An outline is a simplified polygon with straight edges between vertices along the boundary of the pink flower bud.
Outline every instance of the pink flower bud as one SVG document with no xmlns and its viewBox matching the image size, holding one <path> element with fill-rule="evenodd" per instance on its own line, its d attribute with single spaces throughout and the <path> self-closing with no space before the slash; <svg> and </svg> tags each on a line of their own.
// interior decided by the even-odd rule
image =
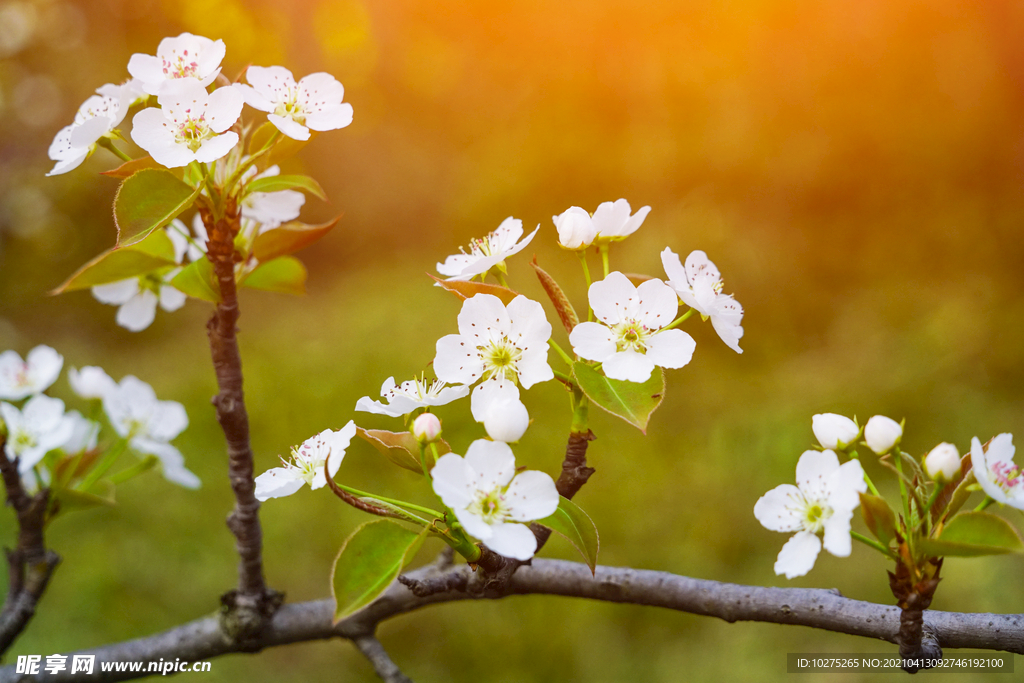
<svg viewBox="0 0 1024 683">
<path fill-rule="evenodd" d="M 428 412 L 420 415 L 413 422 L 412 432 L 418 441 L 425 443 L 429 443 L 437 440 L 442 430 L 440 420 L 433 414 Z"/>
</svg>

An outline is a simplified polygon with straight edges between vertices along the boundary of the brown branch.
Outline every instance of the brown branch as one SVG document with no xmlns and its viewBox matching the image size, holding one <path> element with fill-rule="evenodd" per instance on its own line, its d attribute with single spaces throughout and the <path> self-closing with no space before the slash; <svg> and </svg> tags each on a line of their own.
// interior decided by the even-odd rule
<svg viewBox="0 0 1024 683">
<path fill-rule="evenodd" d="M 535 559 L 532 566 L 521 568 L 511 579 L 502 596 L 543 594 L 658 607 L 721 619 L 728 622 L 751 621 L 803 626 L 897 643 L 901 611 L 896 607 L 849 599 L 832 590 L 756 587 L 691 578 L 658 571 L 598 566 L 594 576 L 586 565 L 558 560 Z M 355 640 L 373 632 L 379 622 L 434 604 L 485 598 L 481 591 L 447 592 L 419 598 L 398 582 L 365 609 L 332 627 L 334 604 L 330 599 L 282 606 L 268 622 L 263 632 L 246 646 L 224 639 L 216 618 L 206 617 L 156 635 L 79 652 L 96 656 L 96 672 L 90 675 L 62 673 L 34 678 L 15 674 L 13 665 L 0 669 L 0 683 L 36 681 L 115 681 L 140 677 L 145 674 L 126 672 L 101 672 L 101 662 L 205 660 L 229 653 L 337 637 Z M 988 649 L 1024 654 L 1024 614 L 1008 615 L 938 612 L 929 610 L 924 613 L 924 627 L 943 648 Z M 417 581 L 435 577 L 438 567 L 431 566 L 409 573 Z M 467 565 L 456 568 L 471 582 L 479 580 Z"/>
<path fill-rule="evenodd" d="M 227 442 L 230 483 L 236 499 L 235 506 L 226 523 L 236 538 L 236 547 L 240 558 L 238 589 L 223 595 L 225 632 L 232 638 L 247 639 L 258 633 L 266 620 L 280 604 L 281 596 L 266 587 L 262 564 L 262 533 L 258 513 L 260 505 L 255 496 L 254 465 L 250 442 L 248 417 L 244 401 L 241 359 L 236 335 L 239 313 L 234 266 L 235 257 L 234 238 L 238 231 L 240 218 L 236 207 L 230 201 L 225 216 L 216 220 L 206 211 L 201 212 L 209 235 L 208 252 L 219 286 L 221 298 L 208 325 L 211 353 L 219 391 L 212 401 Z"/>
<path fill-rule="evenodd" d="M 0 435 L 0 471 L 5 487 L 7 504 L 14 509 L 19 527 L 17 547 L 13 550 L 5 549 L 6 557 L 9 567 L 9 589 L 3 607 L 0 611 L 0 654 L 6 651 L 25 628 L 34 615 L 36 606 L 45 591 L 51 576 L 60 561 L 60 556 L 45 548 L 43 532 L 46 512 L 49 502 L 49 490 L 44 488 L 31 497 L 24 490 L 18 468 L 18 459 L 9 460 L 4 449 L 5 438 Z"/>
<path fill-rule="evenodd" d="M 369 660 L 378 676 L 386 683 L 413 683 L 408 677 L 404 675 L 391 659 L 377 638 L 371 635 L 354 638 L 353 642 L 362 654 Z"/>
</svg>

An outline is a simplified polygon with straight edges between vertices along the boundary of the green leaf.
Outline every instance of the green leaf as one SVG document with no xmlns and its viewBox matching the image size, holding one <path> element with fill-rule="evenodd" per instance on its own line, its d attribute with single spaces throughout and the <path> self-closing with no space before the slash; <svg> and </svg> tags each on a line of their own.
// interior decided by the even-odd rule
<svg viewBox="0 0 1024 683">
<path fill-rule="evenodd" d="M 164 267 L 175 265 L 173 245 L 164 231 L 157 231 L 152 233 L 145 239 L 129 247 L 115 247 L 102 253 L 84 265 L 62 284 L 50 293 L 54 295 L 88 288 L 139 276 Z"/>
<path fill-rule="evenodd" d="M 344 542 L 333 564 L 331 575 L 332 595 L 335 601 L 334 624 L 362 609 L 384 592 L 415 554 L 426 535 L 428 530 L 417 533 L 388 520 L 377 520 L 361 524 Z"/>
<path fill-rule="evenodd" d="M 238 285 L 255 289 L 297 295 L 304 295 L 307 272 L 302 262 L 292 256 L 283 256 L 265 263 L 261 263 L 254 271 L 242 279 Z"/>
<path fill-rule="evenodd" d="M 118 231 L 118 246 L 126 246 L 139 242 L 156 229 L 162 227 L 191 206 L 199 192 L 201 187 L 191 187 L 166 170 L 143 169 L 124 180 L 118 190 L 114 202 L 114 216 Z"/>
<path fill-rule="evenodd" d="M 115 497 L 115 487 L 110 481 L 102 480 L 92 486 L 89 492 L 80 491 L 66 488 L 54 491 L 54 495 L 59 502 L 61 511 L 82 510 L 102 506 L 112 507 L 116 504 Z"/>
<path fill-rule="evenodd" d="M 579 386 L 592 402 L 608 412 L 625 420 L 645 433 L 650 416 L 660 405 L 665 391 L 664 374 L 657 367 L 646 382 L 640 383 L 610 379 L 589 365 L 583 362 L 575 362 L 574 373 Z"/>
<path fill-rule="evenodd" d="M 555 308 L 566 332 L 571 333 L 572 329 L 580 322 L 572 305 L 557 282 L 537 264 L 536 256 L 529 265 L 533 267 L 544 289 Z"/>
<path fill-rule="evenodd" d="M 248 183 L 245 191 L 247 195 L 256 192 L 273 192 L 285 190 L 303 190 L 322 200 L 327 202 L 327 197 L 322 188 L 316 180 L 308 176 L 302 175 L 278 175 L 256 178 Z"/>
<path fill-rule="evenodd" d="M 884 499 L 870 494 L 860 493 L 861 511 L 866 525 L 873 535 L 884 545 L 888 546 L 890 542 L 896 538 L 895 515 Z"/>
<path fill-rule="evenodd" d="M 390 461 L 398 466 L 422 475 L 422 469 L 419 458 L 419 443 L 411 432 L 404 432 L 398 433 L 382 430 L 367 430 L 357 426 L 357 435 L 372 445 Z M 450 446 L 443 440 L 438 440 L 437 444 L 439 457 L 451 451 Z M 428 467 L 432 467 L 432 453 L 427 449 Z"/>
<path fill-rule="evenodd" d="M 119 179 L 126 179 L 137 172 L 146 169 L 165 169 L 162 165 L 157 162 L 150 156 L 146 156 L 128 161 L 116 168 L 100 173 L 103 175 Z M 183 177 L 183 169 L 179 168 L 171 171 L 179 179 Z"/>
<path fill-rule="evenodd" d="M 212 265 L 208 258 L 203 257 L 191 263 L 177 274 L 171 281 L 172 286 L 191 297 L 217 304 L 220 300 L 220 290 Z"/>
<path fill-rule="evenodd" d="M 265 263 L 279 257 L 293 253 L 313 244 L 320 239 L 336 226 L 340 220 L 340 216 L 329 222 L 318 225 L 309 225 L 298 222 L 288 223 L 262 233 L 256 238 L 253 248 L 253 254 L 260 263 Z"/>
<path fill-rule="evenodd" d="M 1014 527 L 1001 517 L 987 512 L 966 512 L 955 516 L 942 531 L 938 539 L 921 539 L 915 548 L 930 556 L 956 556 L 965 557 L 1024 552 L 1024 544 Z"/>
<path fill-rule="evenodd" d="M 599 549 L 599 536 L 596 526 L 588 515 L 578 506 L 570 500 L 564 497 L 560 497 L 558 508 L 554 514 L 549 517 L 535 522 L 553 530 L 567 538 L 584 557 L 593 574 L 596 570 L 596 566 Z"/>
<path fill-rule="evenodd" d="M 496 296 L 507 306 L 519 293 L 510 289 L 496 285 L 478 282 L 447 280 L 443 280 L 428 274 L 440 287 L 452 293 L 461 300 L 471 298 L 477 294 L 490 294 Z"/>
</svg>

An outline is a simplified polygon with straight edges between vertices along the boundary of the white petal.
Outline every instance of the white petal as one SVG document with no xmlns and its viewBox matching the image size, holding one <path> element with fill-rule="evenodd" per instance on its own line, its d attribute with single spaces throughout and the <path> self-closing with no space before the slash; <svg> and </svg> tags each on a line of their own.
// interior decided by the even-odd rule
<svg viewBox="0 0 1024 683">
<path fill-rule="evenodd" d="M 68 379 L 73 391 L 81 397 L 87 399 L 102 399 L 110 392 L 116 389 L 117 385 L 101 368 L 94 366 L 87 366 L 78 370 L 74 368 L 69 368 Z"/>
<path fill-rule="evenodd" d="M 206 118 L 211 129 L 216 133 L 222 133 L 228 130 L 238 119 L 244 104 L 243 92 L 234 86 L 220 87 L 209 96 L 209 102 L 206 109 Z"/>
<path fill-rule="evenodd" d="M 612 379 L 623 380 L 641 383 L 648 380 L 655 367 L 654 362 L 645 355 L 631 350 L 626 350 L 614 354 L 603 362 L 602 367 L 606 376 Z"/>
<path fill-rule="evenodd" d="M 611 272 L 604 280 L 594 282 L 591 286 L 588 293 L 590 305 L 596 317 L 609 325 L 614 325 L 620 322 L 635 310 L 639 299 L 636 288 L 622 272 Z"/>
<path fill-rule="evenodd" d="M 106 304 L 119 305 L 126 303 L 138 294 L 139 290 L 139 282 L 138 278 L 131 278 L 111 283 L 95 286 L 91 290 L 94 297 L 99 301 Z"/>
<path fill-rule="evenodd" d="M 617 350 L 614 334 L 610 328 L 594 322 L 582 322 L 575 326 L 569 336 L 571 346 L 576 354 L 585 359 L 602 362 L 611 357 Z"/>
<path fill-rule="evenodd" d="M 490 525 L 481 517 L 465 508 L 452 507 L 457 519 L 471 536 L 481 540 L 488 540 L 492 535 L 492 531 L 494 527 Z"/>
<path fill-rule="evenodd" d="M 173 401 L 157 401 L 153 407 L 147 424 L 146 435 L 156 440 L 167 442 L 173 439 L 186 429 L 189 423 L 187 412 L 181 403 Z"/>
<path fill-rule="evenodd" d="M 508 333 L 511 340 L 521 348 L 536 344 L 546 344 L 551 337 L 552 327 L 546 318 L 542 305 L 538 302 L 529 299 L 523 295 L 519 295 L 510 302 L 506 309 L 511 325 Z"/>
<path fill-rule="evenodd" d="M 279 66 L 266 67 L 250 66 L 246 72 L 246 79 L 256 92 L 272 103 L 284 102 L 297 87 L 297 85 L 291 72 L 286 68 Z"/>
<path fill-rule="evenodd" d="M 688 282 L 693 285 L 699 280 L 706 280 L 712 282 L 717 282 L 721 280 L 720 274 L 714 263 L 709 260 L 705 252 L 699 250 L 695 250 L 688 255 L 685 265 L 685 269 Z"/>
<path fill-rule="evenodd" d="M 473 501 L 475 491 L 470 482 L 472 473 L 462 457 L 453 453 L 448 453 L 440 457 L 431 471 L 432 487 L 434 491 L 446 505 L 454 510 L 465 508 Z"/>
<path fill-rule="evenodd" d="M 602 237 L 611 237 L 618 236 L 621 230 L 629 219 L 631 209 L 627 200 L 620 199 L 614 202 L 604 202 L 599 205 L 593 215 L 592 219 L 598 235 Z"/>
<path fill-rule="evenodd" d="M 777 575 L 785 574 L 786 578 L 790 579 L 807 574 L 813 567 L 821 548 L 821 541 L 815 534 L 803 531 L 794 535 L 783 547 L 778 556 L 774 569 Z"/>
<path fill-rule="evenodd" d="M 661 253 L 661 258 L 663 266 L 669 281 L 669 285 L 678 290 L 680 288 L 688 288 L 688 283 L 684 269 L 679 256 L 667 247 Z"/>
<path fill-rule="evenodd" d="M 87 120 L 76 126 L 72 132 L 70 142 L 73 148 L 87 149 L 112 128 L 110 119 L 106 117 L 96 117 Z"/>
<path fill-rule="evenodd" d="M 261 502 L 273 498 L 287 496 L 296 492 L 303 486 L 304 482 L 300 477 L 296 476 L 289 470 L 285 468 L 273 468 L 255 478 L 255 497 Z"/>
<path fill-rule="evenodd" d="M 26 358 L 32 378 L 33 389 L 35 393 L 43 392 L 55 382 L 63 366 L 63 357 L 52 348 L 43 344 L 32 349 Z"/>
<path fill-rule="evenodd" d="M 441 337 L 436 344 L 436 353 L 433 363 L 434 371 L 438 378 L 446 382 L 456 384 L 471 384 L 479 380 L 483 372 L 483 363 L 478 351 L 472 340 L 457 334 Z"/>
<path fill-rule="evenodd" d="M 345 426 L 338 430 L 334 431 L 328 431 L 324 438 L 330 449 L 330 454 L 327 460 L 327 470 L 331 477 L 334 477 L 339 469 L 343 459 L 352 439 L 357 432 L 357 428 L 354 422 L 350 420 Z"/>
<path fill-rule="evenodd" d="M 346 127 L 352 123 L 354 112 L 352 105 L 347 103 L 324 107 L 323 111 L 315 112 L 307 116 L 305 122 L 309 129 L 319 131 L 324 131 L 340 129 Z"/>
<path fill-rule="evenodd" d="M 648 341 L 647 358 L 656 365 L 665 368 L 680 368 L 689 363 L 692 358 L 696 344 L 692 337 L 687 333 L 676 329 L 662 331 L 652 336 Z"/>
<path fill-rule="evenodd" d="M 853 515 L 852 511 L 835 511 L 824 523 L 824 548 L 833 555 L 839 557 L 847 557 L 851 554 L 852 548 L 851 533 L 850 535 L 851 526 L 850 522 Z"/>
<path fill-rule="evenodd" d="M 491 527 L 491 537 L 484 540 L 487 547 L 499 555 L 523 561 L 530 559 L 536 551 L 536 538 L 530 529 L 526 525 L 505 523 Z"/>
<path fill-rule="evenodd" d="M 400 410 L 391 407 L 379 401 L 373 401 L 370 397 L 366 396 L 359 399 L 355 407 L 356 411 L 366 412 L 394 417 L 397 417 L 406 414 Z"/>
<path fill-rule="evenodd" d="M 827 499 L 828 493 L 827 480 L 839 467 L 839 461 L 836 453 L 830 450 L 821 451 L 807 450 L 801 455 L 796 468 L 796 480 L 800 489 L 809 500 L 816 502 L 823 502 Z"/>
<path fill-rule="evenodd" d="M 494 405 L 519 401 L 520 393 L 519 388 L 512 382 L 495 379 L 491 379 L 480 384 L 473 390 L 471 400 L 471 412 L 476 422 L 484 422 Z"/>
<path fill-rule="evenodd" d="M 867 486 L 861 464 L 858 460 L 851 460 L 842 465 L 828 476 L 826 480 L 826 488 L 828 499 L 828 505 L 836 511 L 851 511 L 859 505 L 860 499 L 858 493 L 867 493 Z"/>
<path fill-rule="evenodd" d="M 780 532 L 792 532 L 803 528 L 803 509 L 805 504 L 802 495 L 797 487 L 789 484 L 783 484 L 769 491 L 758 500 L 754 507 L 754 517 L 767 529 Z"/>
<path fill-rule="evenodd" d="M 464 301 L 458 317 L 458 326 L 460 334 L 471 339 L 480 344 L 487 342 L 494 336 L 503 336 L 509 334 L 511 327 L 511 321 L 505 306 L 498 297 L 487 294 L 478 294 Z"/>
<path fill-rule="evenodd" d="M 744 331 L 740 323 L 743 313 L 741 305 L 729 296 L 719 294 L 713 306 L 714 310 L 711 315 L 711 324 L 723 342 L 730 348 L 739 353 L 743 352 L 739 345 L 739 340 L 743 335 Z"/>
<path fill-rule="evenodd" d="M 158 300 L 155 294 L 147 290 L 141 292 L 120 307 L 115 317 L 117 324 L 133 332 L 137 332 L 147 328 L 154 321 Z"/>
<path fill-rule="evenodd" d="M 841 415 L 829 413 L 825 414 L 817 414 L 812 417 L 812 430 L 821 445 L 828 449 L 837 449 L 840 443 L 849 444 L 855 439 L 859 431 L 857 425 L 850 419 Z"/>
<path fill-rule="evenodd" d="M 469 446 L 465 458 L 466 463 L 472 471 L 472 478 L 470 483 L 476 491 L 492 491 L 496 488 L 505 486 L 511 481 L 515 473 L 515 461 L 511 448 L 505 443 L 481 439 L 475 441 Z"/>
<path fill-rule="evenodd" d="M 528 389 L 535 384 L 553 379 L 554 373 L 547 361 L 547 349 L 546 345 L 538 349 L 524 352 L 517 365 L 518 377 L 524 389 Z"/>
<path fill-rule="evenodd" d="M 275 114 L 268 114 L 268 120 L 279 129 L 282 133 L 291 138 L 300 141 L 307 141 L 310 137 L 310 133 L 308 128 L 290 118 L 283 117 Z"/>
<path fill-rule="evenodd" d="M 228 154 L 237 143 L 239 139 L 237 133 L 231 131 L 211 137 L 203 141 L 194 155 L 195 160 L 202 163 L 208 163 L 222 158 Z"/>
<path fill-rule="evenodd" d="M 678 310 L 678 298 L 676 292 L 662 281 L 657 279 L 653 279 L 642 282 L 636 289 L 638 300 L 637 309 L 640 314 L 638 319 L 650 329 L 660 329 L 671 323 L 674 319 Z"/>
<path fill-rule="evenodd" d="M 516 475 L 506 492 L 505 499 L 509 508 L 511 519 L 518 521 L 531 521 L 545 518 L 553 514 L 559 505 L 559 496 L 553 479 L 544 472 L 529 470 Z"/>
<path fill-rule="evenodd" d="M 529 425 L 530 420 L 528 412 L 524 404 L 518 400 L 496 402 L 490 406 L 483 421 L 487 434 L 492 440 L 508 443 L 519 442 Z"/>
</svg>

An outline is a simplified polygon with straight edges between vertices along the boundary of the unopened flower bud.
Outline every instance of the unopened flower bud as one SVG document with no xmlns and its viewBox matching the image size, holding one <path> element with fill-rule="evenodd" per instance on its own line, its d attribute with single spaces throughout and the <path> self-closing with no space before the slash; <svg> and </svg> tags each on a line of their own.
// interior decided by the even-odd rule
<svg viewBox="0 0 1024 683">
<path fill-rule="evenodd" d="M 902 425 L 885 416 L 877 415 L 869 419 L 864 429 L 864 438 L 871 450 L 880 455 L 887 453 L 899 442 L 902 436 Z"/>
<path fill-rule="evenodd" d="M 508 443 L 520 441 L 529 424 L 529 416 L 525 405 L 517 399 L 512 400 L 500 400 L 492 403 L 484 420 L 484 425 L 488 435 L 492 440 Z"/>
<path fill-rule="evenodd" d="M 553 220 L 558 233 L 560 245 L 565 248 L 575 250 L 584 249 L 590 246 L 597 236 L 597 230 L 589 213 L 580 207 L 572 207 L 558 216 L 554 216 Z"/>
<path fill-rule="evenodd" d="M 956 447 L 949 443 L 941 443 L 929 452 L 924 461 L 924 468 L 929 477 L 938 482 L 951 481 L 955 479 L 960 472 L 960 456 Z"/>
<path fill-rule="evenodd" d="M 833 450 L 840 449 L 842 445 L 848 445 L 856 439 L 860 431 L 856 423 L 852 420 L 841 415 L 828 413 L 814 415 L 812 419 L 812 430 L 822 447 Z"/>
<path fill-rule="evenodd" d="M 416 439 L 422 443 L 430 443 L 437 440 L 442 430 L 440 420 L 433 413 L 425 412 L 420 415 L 413 421 L 412 432 Z"/>
</svg>

